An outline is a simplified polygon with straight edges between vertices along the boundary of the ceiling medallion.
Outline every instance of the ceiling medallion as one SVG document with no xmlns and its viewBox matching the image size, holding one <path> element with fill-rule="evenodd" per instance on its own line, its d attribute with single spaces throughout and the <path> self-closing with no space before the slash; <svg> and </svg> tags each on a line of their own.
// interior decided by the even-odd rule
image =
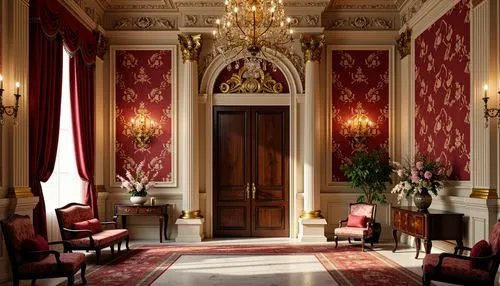
<svg viewBox="0 0 500 286">
<path fill-rule="evenodd" d="M 221 55 L 229 62 L 233 59 L 243 57 L 245 61 L 244 65 L 251 75 L 258 75 L 258 69 L 262 69 L 265 62 L 261 59 L 266 57 L 263 51 L 270 52 L 281 52 L 286 51 L 293 54 L 292 43 L 293 45 L 293 31 L 291 28 L 291 18 L 285 16 L 283 0 L 224 0 L 225 12 L 221 18 L 215 20 L 217 28 L 213 33 L 215 39 L 214 52 Z"/>
</svg>

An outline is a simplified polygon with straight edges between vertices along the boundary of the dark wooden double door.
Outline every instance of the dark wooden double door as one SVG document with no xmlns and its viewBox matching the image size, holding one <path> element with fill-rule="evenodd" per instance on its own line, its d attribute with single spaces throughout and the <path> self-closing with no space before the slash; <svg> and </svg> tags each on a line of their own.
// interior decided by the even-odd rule
<svg viewBox="0 0 500 286">
<path fill-rule="evenodd" d="M 239 107 L 214 107 L 214 135 L 213 182 L 214 198 L 213 202 L 214 214 L 214 237 L 285 237 L 289 235 L 289 108 L 281 106 L 249 107 L 237 106 Z"/>
</svg>

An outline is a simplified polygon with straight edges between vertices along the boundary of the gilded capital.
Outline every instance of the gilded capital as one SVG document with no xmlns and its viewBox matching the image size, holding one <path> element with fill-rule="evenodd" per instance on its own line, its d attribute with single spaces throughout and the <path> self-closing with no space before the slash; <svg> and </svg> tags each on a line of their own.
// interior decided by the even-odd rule
<svg viewBox="0 0 500 286">
<path fill-rule="evenodd" d="M 315 61 L 321 61 L 321 55 L 323 47 L 325 43 L 325 40 L 324 35 L 311 35 L 307 36 L 303 36 L 301 39 L 301 45 L 302 51 L 304 55 L 304 62 Z"/>
<path fill-rule="evenodd" d="M 401 60 L 402 59 L 408 55 L 411 54 L 411 29 L 407 29 L 407 30 L 401 33 L 396 39 L 396 47 L 400 55 Z"/>
<path fill-rule="evenodd" d="M 191 35 L 187 34 L 179 34 L 178 36 L 180 47 L 182 52 L 183 62 L 196 61 L 198 61 L 201 48 L 201 34 L 195 34 Z"/>
</svg>

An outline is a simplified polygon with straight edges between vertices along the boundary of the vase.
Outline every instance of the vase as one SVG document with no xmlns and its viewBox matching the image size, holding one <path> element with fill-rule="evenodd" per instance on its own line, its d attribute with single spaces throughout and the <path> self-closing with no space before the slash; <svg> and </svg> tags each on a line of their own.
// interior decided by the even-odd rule
<svg viewBox="0 0 500 286">
<path fill-rule="evenodd" d="M 133 205 L 142 205 L 147 201 L 147 197 L 145 196 L 132 196 L 131 195 L 130 200 Z"/>
<path fill-rule="evenodd" d="M 414 194 L 414 196 L 413 200 L 419 212 L 427 212 L 428 209 L 432 202 L 432 197 L 429 193 L 427 189 L 422 189 L 422 190 L 419 194 L 418 192 Z"/>
</svg>

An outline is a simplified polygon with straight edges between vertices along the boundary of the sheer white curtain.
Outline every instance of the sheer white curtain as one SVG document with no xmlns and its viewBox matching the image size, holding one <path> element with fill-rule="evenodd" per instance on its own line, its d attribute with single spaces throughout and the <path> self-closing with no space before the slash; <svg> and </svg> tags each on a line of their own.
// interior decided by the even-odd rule
<svg viewBox="0 0 500 286">
<path fill-rule="evenodd" d="M 45 200 L 47 218 L 48 238 L 49 241 L 60 240 L 60 235 L 58 225 L 54 210 L 71 202 L 83 203 L 83 183 L 78 174 L 74 149 L 71 119 L 70 97 L 69 76 L 69 56 L 64 50 L 63 61 L 63 72 L 62 93 L 61 108 L 60 129 L 58 147 L 54 170 L 51 176 L 47 182 L 42 184 L 43 193 Z"/>
</svg>

